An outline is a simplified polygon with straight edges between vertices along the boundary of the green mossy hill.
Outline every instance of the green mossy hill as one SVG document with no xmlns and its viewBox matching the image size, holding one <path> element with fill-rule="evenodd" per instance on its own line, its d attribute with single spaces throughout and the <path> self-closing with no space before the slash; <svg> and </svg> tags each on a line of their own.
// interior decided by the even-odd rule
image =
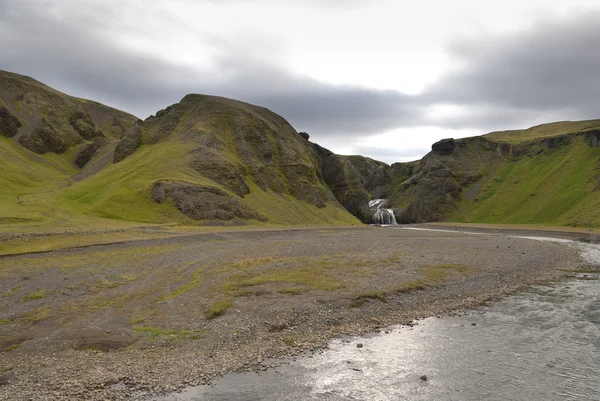
<svg viewBox="0 0 600 401">
<path fill-rule="evenodd" d="M 263 108 L 232 100 L 209 96 L 191 95 L 142 122 L 133 116 L 90 101 L 70 97 L 27 77 L 0 71 L 0 157 L 3 161 L 3 172 L 0 176 L 0 220 L 5 230 L 51 230 L 57 227 L 111 227 L 120 222 L 173 223 L 193 225 L 300 224 L 309 225 L 356 224 L 357 220 L 340 205 L 323 180 L 320 159 L 306 137 L 297 133 L 283 118 Z"/>
<path fill-rule="evenodd" d="M 37 154 L 55 153 L 62 154 L 72 147 L 85 148 L 88 155 L 91 151 L 89 143 L 98 144 L 101 137 L 111 140 L 119 139 L 132 128 L 137 118 L 129 114 L 92 101 L 72 97 L 51 88 L 31 78 L 0 70 L 0 135 L 12 138 L 23 147 Z M 83 157 L 79 159 L 79 163 L 87 157 Z"/>
<path fill-rule="evenodd" d="M 121 165 L 130 164 L 132 159 L 139 159 L 142 153 L 153 159 L 178 159 L 167 162 L 171 167 L 157 170 L 155 174 L 146 174 L 147 198 L 151 193 L 157 207 L 167 209 L 174 206 L 188 218 L 195 221 L 240 220 L 286 224 L 303 222 L 298 213 L 306 219 L 305 223 L 335 223 L 340 221 L 356 222 L 340 205 L 323 180 L 320 158 L 306 138 L 298 133 L 283 118 L 264 108 L 225 98 L 203 95 L 187 95 L 179 103 L 172 105 L 139 123 L 122 138 L 116 148 L 111 169 L 117 171 Z M 296 210 L 287 217 L 279 207 L 265 209 L 265 205 L 277 203 L 293 206 Z M 178 148 L 178 156 L 168 153 L 171 148 Z"/>
<path fill-rule="evenodd" d="M 428 222 L 440 220 L 475 223 L 539 224 L 585 227 L 600 227 L 600 129 L 597 129 L 599 121 L 548 124 L 521 131 L 510 131 L 457 140 L 447 139 L 434 144 L 431 152 L 420 161 L 412 176 L 397 187 L 391 198 L 399 222 L 404 223 Z"/>
</svg>

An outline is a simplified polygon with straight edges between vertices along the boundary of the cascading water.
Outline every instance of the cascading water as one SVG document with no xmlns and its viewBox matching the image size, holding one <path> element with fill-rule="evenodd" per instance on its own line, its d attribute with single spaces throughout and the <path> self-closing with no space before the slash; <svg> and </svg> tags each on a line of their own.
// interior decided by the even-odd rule
<svg viewBox="0 0 600 401">
<path fill-rule="evenodd" d="M 392 209 L 386 207 L 388 202 L 387 199 L 375 199 L 370 201 L 368 205 L 370 210 L 374 212 L 371 218 L 371 224 L 388 225 L 396 225 L 397 223 Z"/>
</svg>

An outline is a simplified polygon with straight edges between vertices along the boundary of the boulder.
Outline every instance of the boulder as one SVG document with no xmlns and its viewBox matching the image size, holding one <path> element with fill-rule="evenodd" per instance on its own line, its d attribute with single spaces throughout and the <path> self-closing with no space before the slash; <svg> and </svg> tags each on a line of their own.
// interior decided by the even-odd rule
<svg viewBox="0 0 600 401">
<path fill-rule="evenodd" d="M 132 154 L 141 146 L 142 142 L 141 128 L 136 124 L 120 141 L 115 150 L 113 161 L 114 163 L 118 163 L 128 157 Z"/>
<path fill-rule="evenodd" d="M 70 144 L 56 131 L 52 125 L 51 125 L 44 119 L 39 127 L 35 128 L 29 136 L 20 137 L 19 141 L 24 147 L 36 153 L 41 154 L 52 152 L 59 154 L 63 153 L 68 149 Z"/>
<path fill-rule="evenodd" d="M 90 140 L 95 137 L 99 136 L 103 136 L 103 134 L 99 127 L 94 123 L 91 116 L 83 111 L 77 109 L 71 116 L 69 120 L 70 124 L 81 137 L 87 140 Z"/>
<path fill-rule="evenodd" d="M 19 119 L 10 113 L 8 109 L 3 106 L 0 106 L 0 134 L 6 137 L 11 138 L 15 136 L 18 132 L 18 128 L 22 127 Z"/>
<path fill-rule="evenodd" d="M 437 154 L 440 155 L 448 155 L 453 154 L 456 148 L 456 143 L 454 139 L 450 138 L 448 139 L 443 139 L 437 142 L 432 145 L 432 151 Z"/>
<path fill-rule="evenodd" d="M 91 141 L 77 156 L 75 163 L 79 168 L 83 167 L 91 160 L 94 155 L 107 141 L 104 137 L 98 136 Z"/>
<path fill-rule="evenodd" d="M 191 184 L 183 182 L 173 181 L 158 181 L 153 186 L 151 190 L 151 195 L 153 200 L 160 204 L 164 203 L 168 198 L 172 199 L 178 209 L 187 216 L 195 220 L 231 220 L 235 218 L 246 219 L 253 219 L 266 222 L 266 218 L 244 202 L 244 201 L 218 188 Z"/>
</svg>

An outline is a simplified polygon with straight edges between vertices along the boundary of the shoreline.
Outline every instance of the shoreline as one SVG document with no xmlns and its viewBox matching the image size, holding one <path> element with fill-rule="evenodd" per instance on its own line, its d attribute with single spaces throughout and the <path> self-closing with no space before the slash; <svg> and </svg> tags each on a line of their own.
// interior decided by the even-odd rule
<svg viewBox="0 0 600 401">
<path fill-rule="evenodd" d="M 440 281 L 405 290 L 393 290 L 376 294 L 366 293 L 362 303 L 355 307 L 348 306 L 358 296 L 346 288 L 339 291 L 315 291 L 283 296 L 280 292 L 253 296 L 238 305 L 237 297 L 233 307 L 222 316 L 202 323 L 207 334 L 195 339 L 161 338 L 156 341 L 146 341 L 142 337 L 131 347 L 105 353 L 91 350 L 73 350 L 72 345 L 75 340 L 58 336 L 49 342 L 33 340 L 4 355 L 0 364 L 0 375 L 12 376 L 9 384 L 0 387 L 0 399 L 41 399 L 57 397 L 95 399 L 120 398 L 148 399 L 207 382 L 232 371 L 263 370 L 262 360 L 295 355 L 324 348 L 332 339 L 347 335 L 358 336 L 375 332 L 392 325 L 406 325 L 423 318 L 451 314 L 492 301 L 535 284 L 564 278 L 586 266 L 572 247 L 557 244 L 511 239 L 503 234 L 468 236 L 459 232 L 449 233 L 432 232 L 415 234 L 392 228 L 374 228 L 363 231 L 336 229 L 324 234 L 331 242 L 341 236 L 341 241 L 362 241 L 365 231 L 383 243 L 376 247 L 374 254 L 385 251 L 387 243 L 401 242 L 404 247 L 412 246 L 411 254 L 403 257 L 377 272 L 375 287 L 388 283 L 391 278 L 408 280 L 410 275 L 403 271 L 401 276 L 396 276 L 399 264 L 410 265 L 425 259 L 449 263 L 464 259 L 474 268 L 464 272 L 452 271 Z M 318 229 L 304 232 L 264 234 L 265 242 L 275 236 L 284 238 L 292 249 L 298 243 L 302 250 L 314 242 L 305 243 L 308 235 L 317 236 Z M 458 244 L 464 247 L 465 257 L 450 254 Z M 266 307 L 276 301 L 283 305 L 270 312 Z M 238 234 L 228 241 L 246 240 L 247 234 Z M 356 267 L 358 277 L 363 280 L 364 266 Z M 439 247 L 433 256 L 424 254 L 431 251 L 431 243 Z M 243 309 L 247 303 L 266 310 Z M 508 258 L 506 263 L 495 259 Z"/>
</svg>

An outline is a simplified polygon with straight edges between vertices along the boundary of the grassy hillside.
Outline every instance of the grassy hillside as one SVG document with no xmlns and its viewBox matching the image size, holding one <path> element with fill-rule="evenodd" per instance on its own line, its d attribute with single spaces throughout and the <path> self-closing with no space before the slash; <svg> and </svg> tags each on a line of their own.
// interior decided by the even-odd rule
<svg viewBox="0 0 600 401">
<path fill-rule="evenodd" d="M 494 132 L 484 135 L 489 140 L 514 144 L 520 144 L 524 142 L 537 140 L 547 138 L 551 138 L 562 135 L 585 132 L 592 130 L 600 130 L 600 120 L 587 120 L 585 121 L 566 121 L 544 124 L 536 126 L 523 130 L 514 130 Z"/>
<path fill-rule="evenodd" d="M 191 225 L 254 224 L 262 225 L 317 224 L 352 224 L 358 221 L 341 207 L 322 179 L 319 159 L 311 144 L 299 135 L 283 118 L 263 108 L 232 100 L 207 96 L 191 95 L 142 122 L 135 117 L 91 101 L 70 97 L 27 77 L 0 71 L 0 154 L 4 170 L 0 177 L 0 234 L 24 231 L 126 227 L 138 223 L 171 223 Z"/>
<path fill-rule="evenodd" d="M 576 122 L 562 122 L 537 126 L 526 130 L 498 132 L 478 137 L 441 141 L 433 145 L 432 151 L 419 164 L 412 177 L 400 185 L 392 197 L 400 222 L 444 221 L 473 223 L 534 224 L 557 225 L 579 227 L 600 227 L 600 129 L 600 120 Z"/>
<path fill-rule="evenodd" d="M 572 138 L 571 143 L 558 149 L 532 157 L 528 156 L 506 161 L 491 176 L 487 177 L 486 182 L 474 198 L 463 197 L 457 211 L 450 216 L 449 220 L 460 222 L 541 224 L 583 227 L 600 227 L 600 147 L 590 147 L 583 136 Z"/>
</svg>

